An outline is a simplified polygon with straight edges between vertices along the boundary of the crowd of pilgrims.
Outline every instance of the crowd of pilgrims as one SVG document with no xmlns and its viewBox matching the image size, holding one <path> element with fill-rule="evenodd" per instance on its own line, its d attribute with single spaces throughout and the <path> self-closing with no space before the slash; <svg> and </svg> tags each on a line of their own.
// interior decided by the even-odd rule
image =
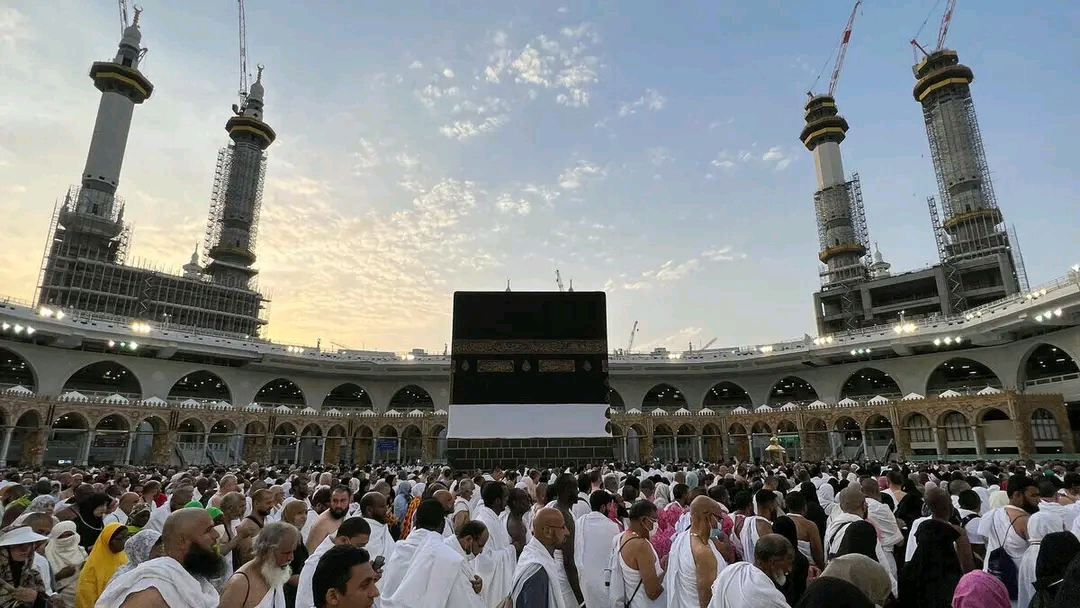
<svg viewBox="0 0 1080 608">
<path fill-rule="evenodd" d="M 872 608 L 1076 608 L 1080 603 L 1080 475 L 1073 463 L 1028 463 L 879 464 L 608 464 L 560 470 L 529 469 L 457 472 L 445 467 L 385 466 L 353 470 L 317 467 L 162 470 L 154 468 L 8 471 L 0 485 L 0 608 L 325 608 L 575 608 Z"/>
</svg>

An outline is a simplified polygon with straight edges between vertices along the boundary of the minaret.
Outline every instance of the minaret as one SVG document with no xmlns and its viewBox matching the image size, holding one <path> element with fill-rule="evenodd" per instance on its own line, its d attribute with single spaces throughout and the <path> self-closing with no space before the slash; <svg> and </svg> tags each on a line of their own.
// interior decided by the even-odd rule
<svg viewBox="0 0 1080 608">
<path fill-rule="evenodd" d="M 263 121 L 264 88 L 261 82 L 263 66 L 259 66 L 257 80 L 251 87 L 241 106 L 233 106 L 235 114 L 226 122 L 226 129 L 233 143 L 219 152 L 214 189 L 206 240 L 206 250 L 209 260 L 205 270 L 215 283 L 246 289 L 258 271 L 253 267 L 256 257 L 254 252 L 265 172 L 266 157 L 265 150 L 274 142 L 276 135 L 273 129 Z"/>
<path fill-rule="evenodd" d="M 184 277 L 189 279 L 198 280 L 202 274 L 202 269 L 199 264 L 198 246 L 196 244 L 196 247 L 190 258 L 188 263 L 182 266 L 183 274 Z"/>
<path fill-rule="evenodd" d="M 871 277 L 875 279 L 890 277 L 891 264 L 885 261 L 876 241 L 875 240 L 873 247 L 872 260 L 873 260 L 870 266 Z"/>
<path fill-rule="evenodd" d="M 135 106 L 147 100 L 153 92 L 153 85 L 137 68 L 146 51 L 141 46 L 141 32 L 139 26 L 141 9 L 136 9 L 132 23 L 125 28 L 114 59 L 110 61 L 101 61 L 91 64 L 90 75 L 96 87 L 102 93 L 79 192 L 74 196 L 70 192 L 59 222 L 70 236 L 83 235 L 80 246 L 84 257 L 114 261 L 116 246 L 108 247 L 108 242 L 118 237 L 123 230 L 123 203 L 116 195 Z"/>
<path fill-rule="evenodd" d="M 816 169 L 818 189 L 814 196 L 820 244 L 819 260 L 828 267 L 822 274 L 824 286 L 864 279 L 868 271 L 862 259 L 867 252 L 864 221 L 857 177 L 850 182 L 845 180 L 840 146 L 849 127 L 845 119 L 839 115 L 834 98 L 830 95 L 818 95 L 811 98 L 805 108 L 806 124 L 800 135 L 800 140 L 813 154 Z"/>
<path fill-rule="evenodd" d="M 921 104 L 943 212 L 942 229 L 949 238 L 945 246 L 947 258 L 969 257 L 1007 248 L 1008 242 L 1002 215 L 997 206 L 970 89 L 974 76 L 972 70 L 959 62 L 957 52 L 941 48 L 929 54 L 913 68 L 917 81 L 913 91 L 914 98 Z"/>
</svg>

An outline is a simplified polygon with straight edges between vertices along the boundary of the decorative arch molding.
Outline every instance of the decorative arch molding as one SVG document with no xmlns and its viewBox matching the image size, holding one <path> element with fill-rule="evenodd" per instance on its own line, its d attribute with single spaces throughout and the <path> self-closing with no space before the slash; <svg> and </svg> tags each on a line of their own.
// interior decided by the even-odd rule
<svg viewBox="0 0 1080 608">
<path fill-rule="evenodd" d="M 1016 378 L 1015 367 L 1006 368 L 1000 361 L 995 361 L 978 351 L 959 351 L 947 356 L 943 356 L 931 367 L 923 372 L 920 385 L 923 389 L 922 394 L 931 397 L 929 386 L 934 374 L 947 363 L 963 360 L 970 360 L 987 368 L 995 375 L 1002 388 L 1009 388 L 1005 381 Z M 974 390 L 984 388 L 980 386 Z"/>
</svg>

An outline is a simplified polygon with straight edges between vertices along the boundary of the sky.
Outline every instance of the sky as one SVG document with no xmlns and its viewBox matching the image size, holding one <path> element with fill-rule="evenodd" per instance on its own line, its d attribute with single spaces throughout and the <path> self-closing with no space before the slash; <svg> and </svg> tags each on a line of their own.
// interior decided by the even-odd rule
<svg viewBox="0 0 1080 608">
<path fill-rule="evenodd" d="M 635 349 L 763 344 L 815 333 L 812 294 L 819 287 L 812 155 L 798 142 L 807 92 L 826 68 L 814 91 L 825 91 L 833 53 L 853 4 L 846 1 L 686 0 L 681 3 L 593 1 L 378 2 L 247 0 L 249 64 L 265 64 L 266 120 L 279 134 L 269 156 L 257 250 L 260 288 L 271 297 L 268 338 L 288 343 L 402 351 L 418 347 L 439 353 L 449 340 L 452 292 L 461 290 L 555 290 L 555 269 L 577 290 L 607 291 L 610 347 L 624 348 L 635 320 L 640 322 Z M 1074 156 L 1080 94 L 1080 5 L 1070 2 L 963 1 L 958 4 L 947 42 L 976 73 L 973 92 L 999 205 L 1016 230 L 1032 286 L 1058 277 L 1080 259 L 1075 242 L 1079 184 Z M 0 0 L 0 296 L 32 299 L 53 206 L 81 174 L 100 96 L 86 75 L 91 62 L 114 56 L 121 28 L 113 0 Z M 224 0 L 141 0 L 143 43 L 150 49 L 141 68 L 156 86 L 152 98 L 136 109 L 119 188 L 135 231 L 129 261 L 177 271 L 203 239 L 217 151 L 228 142 L 224 127 L 239 88 L 236 2 Z M 937 258 L 925 198 L 937 194 L 919 105 L 913 100 L 910 39 L 930 16 L 919 40 L 933 44 L 943 0 L 867 0 L 860 11 L 835 97 L 851 128 L 842 147 L 846 171 L 860 173 L 870 235 L 896 271 L 931 265 Z"/>
</svg>

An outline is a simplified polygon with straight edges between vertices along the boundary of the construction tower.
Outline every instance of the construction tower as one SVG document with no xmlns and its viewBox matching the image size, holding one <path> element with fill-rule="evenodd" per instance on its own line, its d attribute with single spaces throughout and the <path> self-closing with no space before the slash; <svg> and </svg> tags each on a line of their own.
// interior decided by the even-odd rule
<svg viewBox="0 0 1080 608">
<path fill-rule="evenodd" d="M 101 97 L 80 186 L 72 186 L 57 207 L 46 250 L 38 293 L 39 303 L 57 306 L 81 308 L 88 296 L 81 285 L 87 277 L 95 274 L 94 264 L 118 264 L 124 261 L 129 231 L 123 220 L 124 202 L 116 194 L 135 106 L 147 100 L 153 92 L 153 84 L 139 71 L 139 64 L 146 51 L 141 45 L 140 10 L 136 9 L 132 23 L 122 23 L 122 37 L 113 60 L 93 62 L 89 74 Z"/>
</svg>

